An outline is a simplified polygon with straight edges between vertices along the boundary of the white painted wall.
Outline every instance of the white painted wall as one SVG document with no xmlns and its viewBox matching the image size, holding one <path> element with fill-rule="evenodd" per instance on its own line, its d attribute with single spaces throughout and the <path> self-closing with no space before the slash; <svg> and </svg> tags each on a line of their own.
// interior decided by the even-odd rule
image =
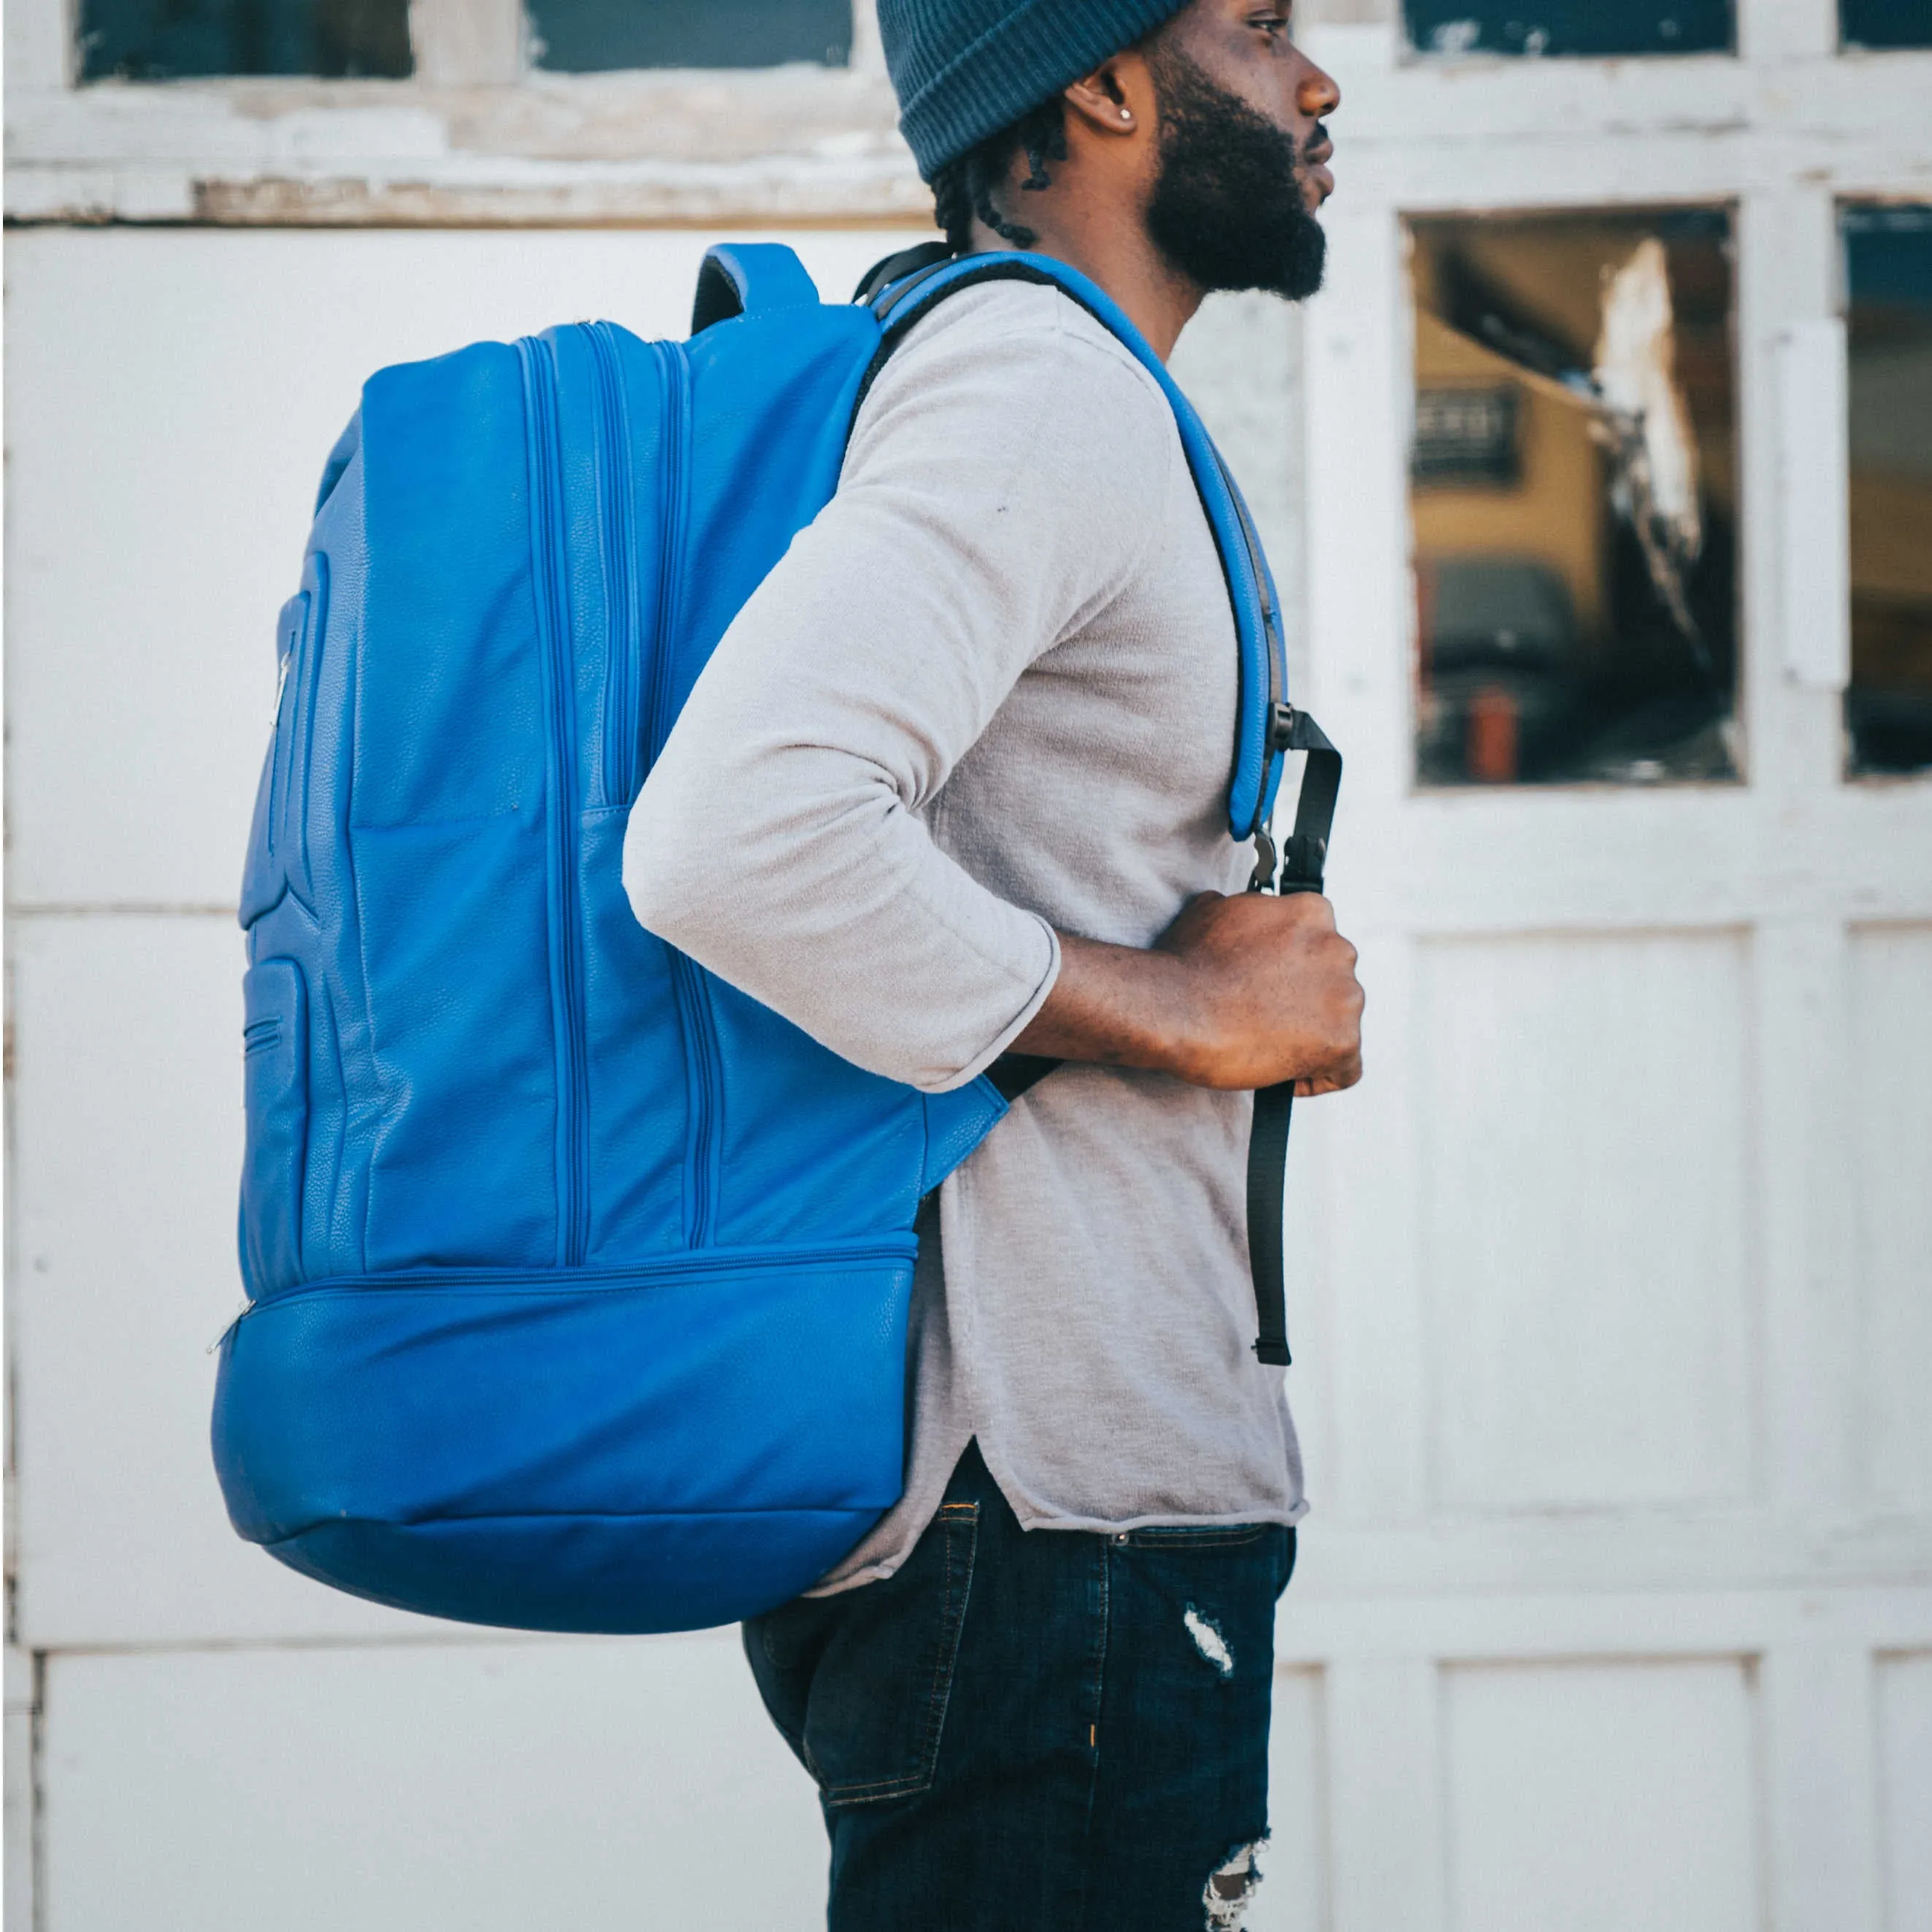
<svg viewBox="0 0 1932 1932">
<path fill-rule="evenodd" d="M 1294 1386 L 1317 1509 L 1280 1623 L 1273 1858 L 1255 1932 L 1921 1931 L 1932 1916 L 1932 1438 L 1922 1390 L 1932 1334 L 1932 788 L 1842 788 L 1816 756 L 1816 696 L 1778 686 L 1775 604 L 1753 606 L 1750 786 L 1702 794 L 1414 798 L 1408 790 L 1399 231 L 1374 196 L 1336 226 L 1334 281 L 1307 326 L 1311 501 L 1300 499 L 1301 329 L 1264 303 L 1222 304 L 1185 343 L 1178 367 L 1222 436 L 1311 631 L 1297 680 L 1352 755 L 1334 880 L 1370 986 L 1370 1082 L 1297 1119 Z M 704 237 L 677 232 L 16 231 L 8 239 L 14 1336 L 18 1582 L 7 1702 L 10 1792 L 40 1726 L 40 1925 L 48 1931 L 805 1924 L 817 1916 L 824 1858 L 809 1786 L 764 1723 L 730 1634 L 616 1642 L 499 1639 L 381 1612 L 292 1577 L 227 1530 L 205 1446 L 212 1340 L 235 1307 L 236 873 L 273 688 L 271 625 L 298 563 L 316 468 L 373 367 L 580 315 L 677 333 Z M 1748 358 L 1790 308 L 1784 258 L 1742 264 Z M 842 294 L 890 236 L 794 236 L 827 292 Z M 1745 242 L 1783 236 L 1777 198 L 1744 223 Z"/>
</svg>

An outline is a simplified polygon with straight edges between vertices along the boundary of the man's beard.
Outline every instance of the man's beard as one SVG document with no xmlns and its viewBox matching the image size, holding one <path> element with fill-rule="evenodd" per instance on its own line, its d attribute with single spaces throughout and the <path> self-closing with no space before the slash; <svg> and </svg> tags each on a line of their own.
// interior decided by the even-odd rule
<svg viewBox="0 0 1932 1932">
<path fill-rule="evenodd" d="M 1149 53 L 1159 99 L 1161 166 L 1147 214 L 1150 235 L 1168 262 L 1205 292 L 1263 288 L 1296 302 L 1312 295 L 1322 286 L 1326 235 L 1306 203 L 1299 159 L 1292 137 L 1241 99 L 1223 90 L 1178 50 L 1156 46 Z"/>
</svg>

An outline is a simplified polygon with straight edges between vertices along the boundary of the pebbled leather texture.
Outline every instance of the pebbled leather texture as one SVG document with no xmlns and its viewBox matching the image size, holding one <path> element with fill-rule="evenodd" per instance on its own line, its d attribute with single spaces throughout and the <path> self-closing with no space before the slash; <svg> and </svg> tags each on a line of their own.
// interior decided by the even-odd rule
<svg viewBox="0 0 1932 1932">
<path fill-rule="evenodd" d="M 621 1270 L 428 1270 L 300 1286 L 260 1300 L 228 1336 L 216 1402 L 218 1464 L 240 1531 L 328 1582 L 430 1613 L 514 1624 L 538 1604 L 548 1606 L 536 1627 L 614 1630 L 676 1628 L 701 1600 L 704 1622 L 735 1618 L 808 1586 L 898 1495 L 906 1320 L 915 1244 L 902 1235 L 822 1247 L 698 1251 Z M 489 1525 L 548 1523 L 577 1584 L 490 1556 Z M 702 1580 L 663 1561 L 664 1524 L 714 1518 L 705 1540 L 719 1574 Z M 418 1573 L 424 1550 L 440 1550 L 440 1582 Z M 782 1528 L 782 1517 L 818 1520 L 814 1537 Z M 545 1545 L 527 1526 L 514 1537 L 526 1555 Z M 844 1526 L 846 1543 L 824 1546 L 832 1519 Z M 386 1532 L 448 1528 L 442 1540 Z M 816 1568 L 790 1568 L 808 1547 Z"/>
<path fill-rule="evenodd" d="M 277 623 L 279 698 L 244 868 L 245 1154 L 239 1244 L 252 1307 L 222 1342 L 213 1426 L 215 1462 L 234 1526 L 296 1570 L 356 1594 L 452 1618 L 535 1628 L 619 1631 L 698 1628 L 768 1610 L 811 1583 L 898 1498 L 904 1457 L 905 1338 L 918 1204 L 1006 1111 L 989 1082 L 928 1096 L 852 1066 L 638 926 L 620 875 L 627 812 L 692 686 L 736 611 L 833 492 L 860 387 L 883 340 L 874 307 L 820 305 L 790 251 L 763 245 L 719 252 L 704 284 L 717 317 L 687 344 L 648 343 L 603 322 L 380 371 L 328 460 L 298 587 Z M 1237 596 L 1252 591 L 1246 560 L 1228 564 Z"/>
</svg>

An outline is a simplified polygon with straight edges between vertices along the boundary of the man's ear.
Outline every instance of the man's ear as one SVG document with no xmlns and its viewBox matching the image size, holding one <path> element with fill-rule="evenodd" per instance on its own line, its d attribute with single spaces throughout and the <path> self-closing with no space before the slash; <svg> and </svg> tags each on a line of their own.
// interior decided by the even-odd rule
<svg viewBox="0 0 1932 1932">
<path fill-rule="evenodd" d="M 1063 91 L 1068 110 L 1092 133 L 1116 137 L 1130 136 L 1154 127 L 1156 108 L 1152 77 L 1144 57 L 1131 49 L 1116 55 Z"/>
</svg>

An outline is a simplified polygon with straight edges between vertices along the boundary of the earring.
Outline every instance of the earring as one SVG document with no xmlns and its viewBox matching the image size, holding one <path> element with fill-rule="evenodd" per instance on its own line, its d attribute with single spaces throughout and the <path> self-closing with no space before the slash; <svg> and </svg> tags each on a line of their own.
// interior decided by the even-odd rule
<svg viewBox="0 0 1932 1932">
<path fill-rule="evenodd" d="M 1130 110 L 1124 106 L 1119 110 L 1120 117 L 1124 122 L 1131 120 L 1132 117 Z"/>
</svg>

